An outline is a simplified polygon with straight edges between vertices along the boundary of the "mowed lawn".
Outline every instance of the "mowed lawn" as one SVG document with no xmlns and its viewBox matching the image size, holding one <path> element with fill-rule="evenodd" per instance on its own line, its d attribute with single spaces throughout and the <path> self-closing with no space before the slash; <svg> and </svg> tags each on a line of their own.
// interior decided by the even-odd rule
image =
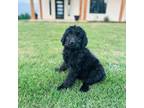
<svg viewBox="0 0 144 108">
<path fill-rule="evenodd" d="M 19 21 L 18 26 L 19 39 L 18 37 L 19 45 L 19 57 L 18 59 L 19 63 L 18 69 L 19 67 L 18 78 L 19 82 L 18 86 L 19 92 L 19 98 L 18 100 L 19 104 L 19 108 L 126 108 L 125 102 L 126 96 L 126 83 L 125 85 L 126 80 L 125 47 L 125 23 L 59 23 L 39 22 Z M 107 76 L 107 77 L 103 82 L 96 84 L 92 85 L 87 93 L 80 93 L 79 89 L 82 83 L 78 79 L 72 88 L 66 90 L 58 91 L 56 89 L 58 85 L 62 83 L 66 76 L 68 72 L 59 73 L 55 71 L 55 67 L 59 66 L 62 61 L 62 50 L 63 48 L 61 44 L 60 40 L 66 28 L 75 24 L 79 25 L 86 31 L 88 38 L 89 42 L 87 47 L 89 48 L 91 52 L 99 58 L 101 62 L 104 66 Z"/>
</svg>

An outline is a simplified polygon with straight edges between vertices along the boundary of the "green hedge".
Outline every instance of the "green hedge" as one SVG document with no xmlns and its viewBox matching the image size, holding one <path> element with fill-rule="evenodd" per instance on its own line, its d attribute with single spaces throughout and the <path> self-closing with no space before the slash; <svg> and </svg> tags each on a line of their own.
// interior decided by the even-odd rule
<svg viewBox="0 0 144 108">
<path fill-rule="evenodd" d="M 20 14 L 18 17 L 19 20 L 24 19 L 30 19 L 30 15 L 27 13 L 23 13 L 25 14 Z"/>
</svg>

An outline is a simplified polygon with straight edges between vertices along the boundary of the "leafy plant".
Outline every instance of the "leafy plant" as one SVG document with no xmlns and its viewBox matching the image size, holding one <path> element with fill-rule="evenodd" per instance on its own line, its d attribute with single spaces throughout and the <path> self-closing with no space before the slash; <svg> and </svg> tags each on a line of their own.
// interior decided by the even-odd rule
<svg viewBox="0 0 144 108">
<path fill-rule="evenodd" d="M 30 15 L 27 13 L 22 13 L 24 14 L 20 14 L 18 17 L 19 20 L 24 19 L 30 19 Z"/>
</svg>

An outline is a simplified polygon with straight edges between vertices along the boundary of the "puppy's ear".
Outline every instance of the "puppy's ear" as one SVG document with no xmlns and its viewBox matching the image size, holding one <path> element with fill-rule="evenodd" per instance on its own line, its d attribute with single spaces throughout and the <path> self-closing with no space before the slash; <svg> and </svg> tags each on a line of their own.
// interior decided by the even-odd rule
<svg viewBox="0 0 144 108">
<path fill-rule="evenodd" d="M 88 40 L 85 32 L 83 32 L 83 36 L 82 43 L 82 48 L 86 47 L 86 46 L 88 42 Z"/>
<path fill-rule="evenodd" d="M 86 47 L 86 46 L 88 42 L 87 36 L 84 30 L 79 26 L 77 26 L 77 30 L 79 33 L 79 34 L 82 38 L 81 46 L 82 48 Z"/>
<path fill-rule="evenodd" d="M 66 33 L 64 33 L 61 39 L 62 45 L 66 44 L 65 43 Z"/>
<path fill-rule="evenodd" d="M 61 39 L 62 45 L 64 46 L 66 38 L 70 28 L 72 27 L 70 27 L 66 29 Z"/>
</svg>

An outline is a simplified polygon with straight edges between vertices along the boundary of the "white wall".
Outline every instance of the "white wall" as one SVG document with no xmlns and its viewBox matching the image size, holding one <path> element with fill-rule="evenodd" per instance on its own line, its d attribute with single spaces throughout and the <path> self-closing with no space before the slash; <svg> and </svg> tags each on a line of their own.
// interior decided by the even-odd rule
<svg viewBox="0 0 144 108">
<path fill-rule="evenodd" d="M 121 1 L 123 0 L 110 0 L 108 1 L 107 14 L 108 18 L 109 16 L 110 21 L 119 21 L 119 17 L 121 5 Z"/>
<path fill-rule="evenodd" d="M 48 0 L 42 0 L 42 5 L 43 15 L 43 19 L 47 19 L 49 15 L 48 16 L 48 12 L 49 8 L 48 10 L 48 5 L 46 5 L 48 2 Z"/>
<path fill-rule="evenodd" d="M 34 0 L 34 3 L 35 11 L 38 15 L 38 18 L 40 18 L 40 14 L 39 1 L 38 0 Z"/>
<path fill-rule="evenodd" d="M 72 5 L 68 6 L 68 0 L 64 0 L 64 20 L 70 21 L 71 20 L 72 8 L 73 8 Z M 70 10 L 70 15 L 68 15 L 68 14 Z M 72 0 L 71 0 L 71 4 L 72 4 Z"/>
<path fill-rule="evenodd" d="M 106 13 L 104 14 L 90 13 L 89 14 L 90 6 L 90 0 L 88 0 L 87 12 L 87 16 L 86 20 L 91 21 L 103 21 L 106 16 L 107 18 L 107 15 L 111 22 L 112 21 L 119 21 L 119 15 L 121 3 L 121 0 L 107 0 L 107 4 Z"/>
<path fill-rule="evenodd" d="M 63 19 L 68 20 L 74 21 L 74 17 L 75 15 L 79 15 L 80 9 L 79 11 L 80 7 L 80 0 L 71 0 L 70 11 L 70 16 L 68 16 L 68 0 L 65 0 L 65 11 L 64 15 L 65 13 L 65 18 Z"/>
<path fill-rule="evenodd" d="M 73 1 L 73 7 L 72 5 L 73 9 L 73 13 L 71 14 L 75 15 L 79 15 L 80 11 L 80 6 L 79 8 L 80 4 L 80 0 L 70 0 Z"/>
<path fill-rule="evenodd" d="M 50 19 L 55 19 L 55 0 L 51 0 L 51 7 L 52 15 L 51 13 Z"/>
<path fill-rule="evenodd" d="M 90 0 L 88 0 L 87 7 L 87 11 L 86 20 L 91 21 L 103 21 L 104 19 L 105 16 L 106 18 L 106 12 L 105 14 L 91 13 L 90 12 Z"/>
<path fill-rule="evenodd" d="M 74 15 L 79 15 L 79 4 L 80 6 L 79 2 L 81 1 L 77 0 L 71 0 L 70 11 L 70 16 L 68 16 L 68 7 L 69 9 L 68 4 L 68 0 L 64 0 L 64 20 L 69 20 L 67 21 L 72 20 L 74 20 Z M 42 4 L 43 14 L 43 19 L 48 20 L 56 20 L 55 15 L 55 0 L 51 0 L 51 5 L 52 13 L 50 16 L 49 11 L 49 0 L 42 0 Z"/>
<path fill-rule="evenodd" d="M 50 9 L 49 4 L 49 0 L 42 0 L 42 5 L 43 15 L 43 19 L 48 20 L 53 20 L 55 17 L 55 0 L 51 0 L 51 14 L 50 16 L 49 7 Z"/>
</svg>

